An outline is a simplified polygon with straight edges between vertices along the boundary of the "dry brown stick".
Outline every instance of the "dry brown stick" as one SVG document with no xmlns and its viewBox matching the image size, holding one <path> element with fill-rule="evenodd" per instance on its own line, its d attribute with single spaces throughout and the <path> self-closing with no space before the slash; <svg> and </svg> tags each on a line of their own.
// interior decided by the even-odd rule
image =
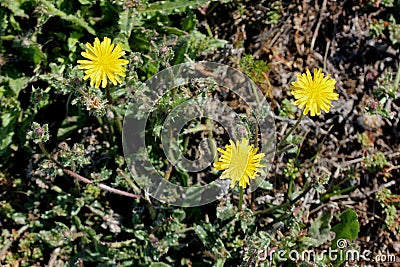
<svg viewBox="0 0 400 267">
<path fill-rule="evenodd" d="M 61 248 L 60 247 L 56 247 L 58 248 L 54 249 L 50 256 L 50 258 L 47 266 L 49 267 L 53 267 L 55 264 L 58 256 L 61 250 Z"/>
<path fill-rule="evenodd" d="M 314 213 L 327 206 L 329 206 L 333 204 L 330 202 L 328 203 L 324 203 L 320 205 L 313 209 L 314 210 L 309 211 L 308 216 L 309 216 Z M 336 202 L 335 204 L 337 204 Z"/>
<path fill-rule="evenodd" d="M 370 195 L 375 193 L 383 188 L 387 188 L 397 184 L 395 183 L 400 181 L 400 179 L 396 179 L 398 180 L 393 180 L 388 182 L 384 184 L 383 184 L 377 188 L 374 189 L 368 192 L 355 194 L 351 195 L 350 193 L 349 197 L 351 198 L 355 198 L 366 197 Z"/>
<path fill-rule="evenodd" d="M 393 170 L 399 169 L 400 167 L 400 165 L 396 165 L 398 166 L 393 166 L 386 170 L 384 171 L 387 173 Z"/>
<path fill-rule="evenodd" d="M 50 155 L 50 153 L 45 149 L 44 145 L 40 141 L 39 146 L 44 154 L 53 162 L 66 173 L 72 177 L 77 179 L 87 184 L 93 185 L 98 187 L 99 188 L 113 193 L 132 198 L 142 198 L 142 196 L 141 195 L 133 194 L 128 192 L 113 188 L 101 183 L 96 183 L 91 180 L 76 173 L 70 170 L 65 167 Z"/>
<path fill-rule="evenodd" d="M 310 51 L 314 51 L 313 50 L 317 36 L 318 36 L 319 29 L 321 25 L 322 21 L 323 17 L 324 19 L 323 12 L 325 11 L 326 7 L 327 0 L 324 0 L 322 6 L 320 10 L 319 18 L 313 35 L 310 46 Z"/>
<path fill-rule="evenodd" d="M 64 168 L 63 169 L 64 173 L 65 172 L 72 177 L 73 177 L 85 183 L 97 186 L 98 188 L 117 194 L 133 198 L 142 198 L 142 196 L 141 195 L 133 194 L 128 192 L 113 188 L 104 184 L 100 183 L 99 184 L 95 183 L 87 178 L 75 173 L 68 169 Z"/>
<path fill-rule="evenodd" d="M 337 178 L 339 175 L 340 170 L 345 167 L 349 166 L 353 164 L 362 162 L 366 158 L 362 157 L 360 158 L 358 158 L 340 163 L 331 162 L 333 166 L 334 165 L 337 168 L 334 174 L 334 178 Z M 393 152 L 387 153 L 383 153 L 385 157 L 391 158 L 395 158 L 399 156 L 400 156 L 400 151 L 398 152 L 391 153 Z"/>
<path fill-rule="evenodd" d="M 328 54 L 330 47 L 330 42 L 331 44 L 330 40 L 327 40 L 325 52 L 323 60 L 323 70 L 326 71 L 327 60 Z"/>
</svg>

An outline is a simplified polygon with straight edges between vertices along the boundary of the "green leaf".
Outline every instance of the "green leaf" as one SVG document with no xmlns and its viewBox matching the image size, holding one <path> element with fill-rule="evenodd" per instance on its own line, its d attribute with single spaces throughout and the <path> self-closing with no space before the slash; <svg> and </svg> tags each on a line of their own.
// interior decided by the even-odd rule
<svg viewBox="0 0 400 267">
<path fill-rule="evenodd" d="M 94 1 L 90 0 L 79 0 L 79 2 L 83 5 L 93 5 Z"/>
<path fill-rule="evenodd" d="M 26 18 L 30 17 L 24 13 L 26 12 L 21 8 L 22 3 L 26 2 L 28 1 L 22 0 L 4 0 L 3 2 L 2 0 L 2 5 L 3 5 L 12 11 L 12 12 L 14 16 L 18 16 Z"/>
<path fill-rule="evenodd" d="M 247 234 L 247 230 L 254 226 L 254 217 L 252 211 L 249 209 L 244 209 L 240 215 L 240 224 L 241 228 L 245 234 L 246 232 Z"/>
<path fill-rule="evenodd" d="M 130 39 L 129 40 L 129 44 L 132 49 L 132 51 L 138 51 L 148 53 L 150 50 L 151 45 L 149 41 L 150 39 L 149 33 L 147 32 L 141 32 L 140 30 L 136 30 L 136 28 L 132 33 L 132 35 Z"/>
<path fill-rule="evenodd" d="M 57 137 L 59 140 L 63 140 L 69 136 L 70 136 L 71 133 L 76 130 L 83 125 L 84 121 L 84 116 L 74 116 L 70 117 L 67 117 L 62 123 L 57 133 Z"/>
<path fill-rule="evenodd" d="M 173 217 L 174 219 L 175 217 L 176 221 L 181 222 L 186 218 L 186 214 L 184 210 L 174 210 Z"/>
<path fill-rule="evenodd" d="M 19 213 L 15 213 L 12 215 L 12 219 L 18 224 L 26 224 L 26 215 L 25 213 L 17 212 Z"/>
<path fill-rule="evenodd" d="M 357 236 L 360 230 L 359 224 L 357 219 L 357 215 L 353 210 L 349 209 L 346 212 L 342 213 L 338 216 L 341 220 L 341 222 L 332 227 L 332 231 L 336 233 L 335 239 L 332 242 L 332 248 L 335 249 L 337 248 L 337 242 L 341 239 L 350 240 L 351 243 Z"/>
<path fill-rule="evenodd" d="M 171 265 L 161 262 L 156 262 L 158 263 L 154 263 L 150 264 L 150 267 L 171 267 Z"/>
<path fill-rule="evenodd" d="M 31 54 L 32 60 L 36 67 L 38 65 L 43 61 L 41 60 L 45 59 L 45 55 L 40 49 L 38 46 L 39 45 L 32 45 L 29 50 L 29 51 Z"/>
<path fill-rule="evenodd" d="M 146 17 L 151 17 L 157 14 L 169 15 L 174 14 L 178 14 L 183 12 L 187 9 L 194 9 L 207 4 L 211 1 L 208 0 L 171 0 L 167 1 L 160 1 L 149 4 L 143 8 L 139 10 L 139 13 Z"/>
<path fill-rule="evenodd" d="M 1 130 L 0 134 L 2 137 L 0 144 L 0 155 L 3 156 L 3 154 L 7 152 L 9 147 L 12 142 L 12 137 L 14 136 L 14 132 L 2 133 L 2 131 Z M 4 161 L 4 158 L 3 159 Z"/>
<path fill-rule="evenodd" d="M 390 39 L 394 45 L 395 44 L 400 43 L 400 24 L 392 23 L 389 26 L 389 33 Z"/>
<path fill-rule="evenodd" d="M 360 229 L 359 224 L 357 218 L 357 214 L 353 210 L 349 209 L 346 212 L 342 213 L 338 216 L 341 220 L 341 222 L 332 227 L 332 231 L 336 233 L 335 239 L 333 240 L 331 245 L 332 249 L 337 250 L 337 248 L 339 253 L 338 258 L 334 261 L 333 266 L 337 267 L 341 265 L 345 260 L 344 254 L 347 246 L 349 246 L 348 241 L 352 242 L 357 236 Z"/>
<path fill-rule="evenodd" d="M 148 235 L 145 231 L 141 230 L 138 230 L 134 232 L 135 237 L 140 240 L 145 241 L 143 240 L 147 240 L 149 239 Z"/>
<path fill-rule="evenodd" d="M 2 128 L 3 128 L 7 127 L 11 125 L 10 123 L 16 118 L 9 113 L 5 113 L 1 115 L 1 124 Z"/>
<path fill-rule="evenodd" d="M 237 213 L 237 207 L 232 204 L 231 202 L 227 202 L 224 206 L 221 206 L 217 207 L 217 218 L 222 221 L 231 220 Z"/>
<path fill-rule="evenodd" d="M 10 144 L 12 144 L 12 139 L 14 135 L 15 116 L 16 115 L 14 115 L 10 113 L 2 113 L 0 119 L 1 126 L 0 131 L 0 136 L 2 137 L 0 143 L 0 155 L 3 159 L 3 161 L 6 161 L 10 155 Z"/>
<path fill-rule="evenodd" d="M 305 243 L 309 245 L 317 247 L 321 245 L 326 242 L 329 237 L 331 228 L 330 224 L 332 217 L 331 213 L 327 211 L 324 211 L 322 215 L 316 218 L 310 227 L 309 234 L 309 238 L 307 239 L 301 240 Z"/>
<path fill-rule="evenodd" d="M 226 259 L 227 258 L 218 258 L 216 263 L 213 265 L 216 267 L 223 267 L 225 263 Z"/>
<path fill-rule="evenodd" d="M 141 26 L 143 23 L 140 16 L 137 14 L 128 9 L 127 9 L 120 13 L 119 20 L 118 22 L 121 33 L 125 35 L 128 39 L 130 37 L 132 30 L 135 26 Z"/>
<path fill-rule="evenodd" d="M 131 13 L 129 9 L 127 9 L 120 13 L 119 22 L 118 22 L 121 33 L 122 33 L 129 37 L 132 29 Z"/>
<path fill-rule="evenodd" d="M 4 87 L 5 86 L 0 86 L 0 98 L 4 96 L 4 94 L 6 91 Z"/>
<path fill-rule="evenodd" d="M 64 20 L 71 22 L 77 26 L 78 26 L 88 31 L 88 32 L 93 35 L 97 35 L 94 29 L 82 18 L 75 15 L 70 14 L 66 14 L 66 13 L 62 11 L 57 9 L 50 1 L 45 0 L 41 0 L 41 3 L 47 8 L 43 8 L 42 11 L 48 15 L 53 16 L 57 16 Z"/>
<path fill-rule="evenodd" d="M 82 33 L 78 32 L 74 31 L 76 32 L 72 32 L 67 42 L 68 42 L 68 48 L 70 52 L 75 52 L 76 50 L 77 45 L 78 41 L 83 35 Z"/>
<path fill-rule="evenodd" d="M 20 91 L 24 89 L 28 85 L 29 79 L 28 77 L 23 77 L 15 79 L 9 78 L 9 84 L 10 88 L 14 93 L 15 96 L 18 96 Z"/>
<path fill-rule="evenodd" d="M 189 35 L 184 35 L 186 36 L 181 36 L 178 40 L 176 45 L 174 49 L 175 51 L 175 55 L 174 59 L 173 64 L 179 64 L 187 61 L 186 56 L 184 55 L 188 55 L 191 59 L 192 58 L 196 55 L 192 55 L 192 57 L 189 52 L 190 45 L 190 41 L 192 37 Z"/>
<path fill-rule="evenodd" d="M 204 244 L 206 245 L 208 243 L 207 240 L 208 235 L 204 228 L 200 225 L 197 225 L 195 228 L 195 232 L 200 239 L 203 243 Z"/>
<path fill-rule="evenodd" d="M 271 190 L 273 189 L 273 185 L 270 181 L 266 180 L 262 181 L 259 185 L 259 188 L 266 190 Z"/>
<path fill-rule="evenodd" d="M 180 36 L 189 34 L 187 32 L 177 28 L 176 27 L 164 26 L 163 29 L 167 34 L 171 35 L 175 35 Z"/>
<path fill-rule="evenodd" d="M 180 36 L 174 49 L 175 55 L 174 59 L 173 64 L 178 64 L 187 61 L 187 57 L 194 59 L 200 51 L 211 52 L 219 48 L 223 48 L 228 41 L 213 38 L 206 35 L 194 29 L 190 34 Z"/>
<path fill-rule="evenodd" d="M 185 18 L 183 19 L 181 23 L 183 31 L 190 32 L 196 29 L 196 24 L 197 26 L 198 21 L 194 13 L 195 12 L 189 11 Z"/>
</svg>

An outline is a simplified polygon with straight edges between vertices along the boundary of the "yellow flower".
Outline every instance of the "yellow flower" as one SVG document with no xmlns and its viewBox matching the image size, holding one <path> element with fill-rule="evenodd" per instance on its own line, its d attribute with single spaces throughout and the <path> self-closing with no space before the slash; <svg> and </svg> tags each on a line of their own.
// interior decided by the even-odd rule
<svg viewBox="0 0 400 267">
<path fill-rule="evenodd" d="M 121 59 L 119 58 L 125 54 L 120 43 L 115 46 L 111 42 L 111 38 L 104 37 L 102 42 L 96 37 L 93 45 L 86 43 L 87 50 L 81 53 L 81 55 L 89 60 L 78 60 L 78 69 L 85 69 L 84 81 L 90 78 L 90 85 L 98 88 L 101 82 L 102 89 L 106 87 L 108 82 L 108 79 L 115 85 L 122 82 L 119 76 L 124 77 L 126 69 L 124 65 L 128 65 L 129 61 L 125 59 Z"/>
<path fill-rule="evenodd" d="M 314 69 L 314 77 L 312 78 L 310 71 L 307 69 L 306 73 L 301 74 L 297 74 L 297 81 L 292 83 L 291 87 L 292 93 L 296 100 L 294 104 L 299 106 L 299 108 L 305 108 L 303 112 L 305 116 L 309 111 L 311 116 L 320 115 L 321 113 L 321 109 L 328 113 L 332 106 L 331 101 L 338 99 L 338 94 L 334 92 L 336 80 L 332 78 L 331 79 L 329 74 L 325 77 L 321 69 Z"/>
<path fill-rule="evenodd" d="M 223 170 L 221 177 L 221 179 L 231 178 L 231 182 L 230 186 L 232 189 L 238 180 L 240 185 L 244 190 L 250 183 L 250 179 L 255 179 L 259 173 L 265 173 L 258 168 L 264 167 L 266 166 L 259 163 L 265 155 L 264 153 L 257 153 L 258 149 L 253 147 L 246 138 L 242 138 L 241 142 L 237 141 L 236 144 L 230 139 L 230 145 L 225 145 L 226 151 L 218 147 L 218 151 L 222 153 L 221 157 L 214 164 L 214 168 L 217 170 Z"/>
</svg>

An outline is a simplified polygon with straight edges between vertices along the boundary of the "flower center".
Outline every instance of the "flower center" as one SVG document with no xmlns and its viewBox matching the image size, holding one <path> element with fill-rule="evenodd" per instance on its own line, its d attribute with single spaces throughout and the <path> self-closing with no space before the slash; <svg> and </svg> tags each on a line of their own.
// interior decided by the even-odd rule
<svg viewBox="0 0 400 267">
<path fill-rule="evenodd" d="M 233 149 L 231 158 L 230 167 L 235 173 L 237 175 L 240 177 L 243 175 L 247 168 L 248 164 L 248 160 L 249 154 L 248 150 L 244 150 L 239 148 Z"/>
<path fill-rule="evenodd" d="M 102 54 L 104 55 L 99 55 L 99 57 L 97 61 L 97 66 L 101 68 L 105 71 L 108 71 L 110 64 L 112 60 L 109 55 L 106 55 Z"/>
</svg>

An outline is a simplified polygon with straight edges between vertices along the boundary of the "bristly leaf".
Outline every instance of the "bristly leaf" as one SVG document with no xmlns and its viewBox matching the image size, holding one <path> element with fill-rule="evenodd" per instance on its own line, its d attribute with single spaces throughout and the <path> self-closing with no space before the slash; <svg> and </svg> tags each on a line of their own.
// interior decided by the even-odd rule
<svg viewBox="0 0 400 267">
<path fill-rule="evenodd" d="M 316 218 L 310 227 L 309 234 L 309 238 L 303 240 L 303 242 L 308 243 L 312 246 L 318 247 L 319 246 L 326 242 L 326 241 L 329 237 L 331 227 L 330 225 L 332 217 L 331 213 L 327 211 L 324 211 L 320 216 Z"/>
<path fill-rule="evenodd" d="M 209 0 L 179 0 L 175 1 L 160 1 L 153 3 L 151 3 L 144 7 L 139 10 L 139 13 L 147 17 L 151 17 L 157 14 L 169 15 L 174 14 L 178 14 L 183 12 L 187 9 L 194 9 L 198 7 L 204 6 L 210 2 Z"/>
<path fill-rule="evenodd" d="M 143 23 L 137 13 L 132 12 L 132 10 L 127 9 L 120 13 L 119 21 L 118 22 L 120 30 L 123 35 L 125 35 L 126 39 L 129 39 L 130 36 L 132 31 L 133 27 L 137 26 L 141 26 Z"/>
<path fill-rule="evenodd" d="M 342 213 L 338 216 L 341 220 L 341 222 L 332 227 L 332 231 L 336 233 L 335 239 L 332 242 L 332 248 L 335 249 L 337 248 L 337 243 L 339 239 L 347 239 L 351 242 L 356 238 L 360 230 L 360 227 L 357 219 L 357 215 L 353 210 L 349 209 L 346 212 Z"/>
<path fill-rule="evenodd" d="M 66 14 L 66 13 L 62 11 L 57 9 L 52 3 L 46 0 L 41 0 L 41 3 L 47 8 L 43 8 L 43 12 L 51 16 L 57 16 L 64 20 L 74 23 L 76 25 L 81 27 L 85 29 L 91 34 L 96 35 L 96 33 L 94 29 L 83 19 L 82 18 L 75 15 L 70 14 Z"/>
</svg>

